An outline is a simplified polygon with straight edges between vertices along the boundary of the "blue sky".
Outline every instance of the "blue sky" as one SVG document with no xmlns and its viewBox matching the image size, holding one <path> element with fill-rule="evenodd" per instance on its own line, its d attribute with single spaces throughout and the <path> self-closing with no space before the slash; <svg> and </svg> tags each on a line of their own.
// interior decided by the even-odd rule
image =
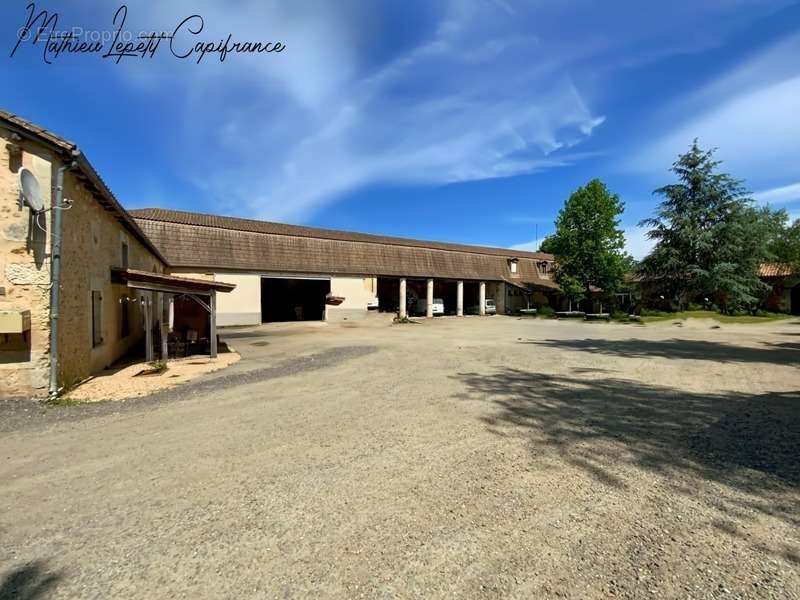
<svg viewBox="0 0 800 600">
<path fill-rule="evenodd" d="M 624 222 L 631 252 L 640 257 L 648 246 L 635 223 L 650 215 L 656 203 L 651 190 L 670 181 L 669 165 L 698 136 L 703 146 L 716 146 L 727 170 L 745 181 L 757 199 L 800 213 L 800 4 L 786 0 L 728 0 L 645 2 L 446 0 L 434 2 L 366 1 L 130 1 L 126 30 L 171 31 L 189 14 L 202 14 L 205 28 L 195 39 L 281 40 L 287 48 L 280 54 L 207 58 L 199 64 L 177 59 L 162 48 L 153 59 L 102 60 L 98 55 L 63 55 L 45 65 L 41 47 L 24 44 L 9 58 L 29 0 L 6 0 L 0 7 L 0 43 L 5 44 L 0 105 L 77 142 L 127 208 L 159 206 L 388 234 L 529 249 L 553 228 L 553 218 L 572 190 L 597 176 L 626 202 Z M 58 29 L 110 30 L 117 5 L 101 1 L 39 2 L 37 8 L 59 13 Z"/>
</svg>

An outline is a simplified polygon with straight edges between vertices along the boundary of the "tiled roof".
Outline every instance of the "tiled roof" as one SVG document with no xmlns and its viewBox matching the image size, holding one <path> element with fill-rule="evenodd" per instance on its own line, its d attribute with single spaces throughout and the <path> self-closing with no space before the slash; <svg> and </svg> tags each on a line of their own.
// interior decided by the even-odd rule
<svg viewBox="0 0 800 600">
<path fill-rule="evenodd" d="M 778 263 L 763 263 L 759 269 L 759 277 L 769 278 L 770 277 L 783 277 L 791 275 L 795 272 L 789 265 Z"/>
<path fill-rule="evenodd" d="M 213 290 L 225 293 L 230 292 L 235 289 L 236 285 L 218 281 L 183 277 L 155 272 L 115 267 L 111 269 L 112 277 L 115 281 L 142 284 L 152 284 L 187 290 L 209 291 Z"/>
<path fill-rule="evenodd" d="M 266 272 L 396 276 L 505 281 L 518 285 L 530 283 L 557 290 L 556 283 L 538 276 L 537 261 L 552 260 L 552 255 L 503 249 L 424 241 L 314 228 L 161 209 L 143 209 L 131 211 L 142 229 L 162 251 L 172 266 L 202 270 L 243 270 Z M 509 261 L 518 258 L 517 275 L 511 275 Z"/>
<path fill-rule="evenodd" d="M 0 125 L 21 136 L 31 138 L 50 147 L 54 151 L 62 155 L 65 162 L 73 161 L 77 163 L 77 174 L 87 185 L 90 189 L 94 189 L 97 193 L 93 194 L 96 201 L 107 210 L 113 213 L 118 221 L 138 239 L 157 257 L 166 263 L 165 259 L 151 241 L 144 234 L 133 219 L 124 209 L 112 192 L 85 156 L 75 144 L 56 134 L 18 116 L 0 109 Z"/>
<path fill-rule="evenodd" d="M 158 208 L 146 208 L 144 209 L 133 209 L 129 211 L 134 218 L 180 224 L 210 227 L 235 231 L 295 236 L 344 241 L 352 241 L 436 249 L 501 256 L 508 258 L 529 258 L 552 261 L 554 257 L 550 254 L 508 249 L 405 238 L 301 226 L 272 222 L 175 210 Z"/>
</svg>

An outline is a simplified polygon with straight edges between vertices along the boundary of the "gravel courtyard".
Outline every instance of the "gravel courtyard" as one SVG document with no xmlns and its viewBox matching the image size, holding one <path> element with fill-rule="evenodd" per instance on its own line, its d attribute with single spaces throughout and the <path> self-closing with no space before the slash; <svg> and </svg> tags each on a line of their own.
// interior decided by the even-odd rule
<svg viewBox="0 0 800 600">
<path fill-rule="evenodd" d="M 378 315 L 365 323 L 277 325 L 229 331 L 222 337 L 242 355 L 241 362 L 182 387 L 135 400 L 49 408 L 18 402 L 0 403 L 0 600 L 44 598 L 454 597 L 587 598 L 800 598 L 800 320 L 760 325 L 717 325 L 710 321 L 646 325 L 589 324 L 503 317 L 441 318 L 419 324 L 391 325 Z"/>
</svg>

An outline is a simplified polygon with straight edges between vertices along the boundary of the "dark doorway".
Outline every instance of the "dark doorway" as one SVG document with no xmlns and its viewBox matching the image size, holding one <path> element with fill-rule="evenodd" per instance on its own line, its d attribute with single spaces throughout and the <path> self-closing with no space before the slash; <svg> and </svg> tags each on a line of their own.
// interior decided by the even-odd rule
<svg viewBox="0 0 800 600">
<path fill-rule="evenodd" d="M 330 280 L 261 278 L 261 302 L 262 322 L 309 321 L 323 320 L 325 313 L 325 297 L 330 291 Z"/>
<path fill-rule="evenodd" d="M 790 299 L 790 310 L 791 314 L 796 315 L 800 315 L 800 284 L 796 284 L 791 290 Z"/>
</svg>

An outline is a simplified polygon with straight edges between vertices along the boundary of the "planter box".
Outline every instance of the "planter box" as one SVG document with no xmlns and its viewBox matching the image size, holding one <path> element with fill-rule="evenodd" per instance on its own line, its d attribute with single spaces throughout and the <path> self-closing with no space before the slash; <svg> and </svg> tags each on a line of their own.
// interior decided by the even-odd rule
<svg viewBox="0 0 800 600">
<path fill-rule="evenodd" d="M 16 334 L 23 333 L 30 330 L 31 326 L 30 310 L 0 310 L 0 333 L 9 334 Z"/>
</svg>

